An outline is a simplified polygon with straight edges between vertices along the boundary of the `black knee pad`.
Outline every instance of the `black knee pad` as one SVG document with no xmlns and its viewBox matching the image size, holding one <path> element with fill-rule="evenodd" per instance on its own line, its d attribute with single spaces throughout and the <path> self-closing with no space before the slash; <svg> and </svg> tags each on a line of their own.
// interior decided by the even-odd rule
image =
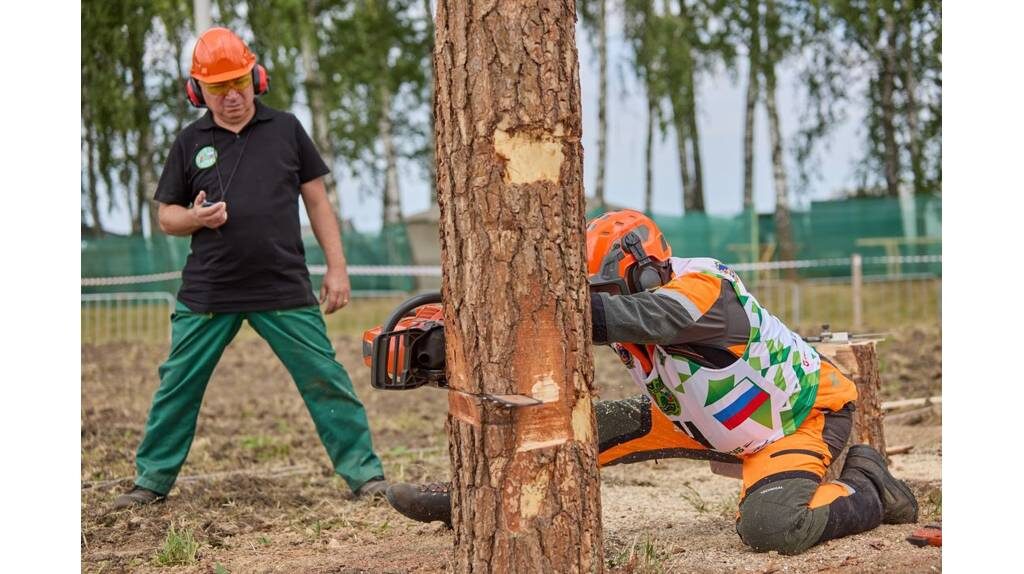
<svg viewBox="0 0 1024 574">
<path fill-rule="evenodd" d="M 808 504 L 819 486 L 819 482 L 806 478 L 788 478 L 769 482 L 748 493 L 740 506 L 740 517 L 737 523 L 737 531 L 744 543 L 759 551 L 777 551 L 781 554 L 793 555 L 801 553 L 819 541 L 827 523 L 829 510 L 827 506 L 809 510 Z"/>
</svg>

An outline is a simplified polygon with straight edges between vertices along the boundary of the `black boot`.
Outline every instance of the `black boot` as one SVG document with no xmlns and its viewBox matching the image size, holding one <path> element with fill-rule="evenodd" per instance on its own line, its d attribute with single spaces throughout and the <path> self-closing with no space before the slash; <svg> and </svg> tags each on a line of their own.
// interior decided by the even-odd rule
<svg viewBox="0 0 1024 574">
<path fill-rule="evenodd" d="M 406 483 L 396 483 L 387 488 L 386 498 L 396 511 L 411 519 L 422 522 L 442 521 L 451 529 L 451 508 L 450 483 L 432 483 L 424 485 L 414 485 Z"/>
<path fill-rule="evenodd" d="M 863 444 L 850 446 L 840 479 L 847 478 L 865 478 L 876 488 L 883 507 L 883 522 L 889 524 L 916 523 L 918 516 L 918 503 L 912 491 L 906 483 L 895 478 L 889 473 L 884 459 L 880 453 L 869 445 Z"/>
<path fill-rule="evenodd" d="M 114 500 L 112 507 L 115 510 L 140 507 L 165 501 L 165 495 L 140 487 L 136 486 L 130 491 L 121 495 Z"/>
</svg>

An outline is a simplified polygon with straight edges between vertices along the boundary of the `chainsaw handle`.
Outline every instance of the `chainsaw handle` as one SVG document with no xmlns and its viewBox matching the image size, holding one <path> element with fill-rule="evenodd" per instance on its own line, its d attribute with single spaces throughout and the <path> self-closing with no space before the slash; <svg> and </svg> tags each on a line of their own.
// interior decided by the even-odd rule
<svg viewBox="0 0 1024 574">
<path fill-rule="evenodd" d="M 386 333 L 393 331 L 398 322 L 409 313 L 419 307 L 427 304 L 442 303 L 442 294 L 438 291 L 430 291 L 414 296 L 399 305 L 385 323 L 381 332 Z"/>
</svg>

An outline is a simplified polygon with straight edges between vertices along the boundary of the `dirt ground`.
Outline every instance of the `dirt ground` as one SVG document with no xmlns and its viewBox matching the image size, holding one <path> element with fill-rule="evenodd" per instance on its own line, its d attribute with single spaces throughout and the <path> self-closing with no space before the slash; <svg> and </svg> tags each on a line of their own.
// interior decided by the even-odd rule
<svg viewBox="0 0 1024 574">
<path fill-rule="evenodd" d="M 383 502 L 352 501 L 345 483 L 333 474 L 309 416 L 287 373 L 263 341 L 249 337 L 235 341 L 218 367 L 207 392 L 190 456 L 166 503 L 132 511 L 110 512 L 109 502 L 128 487 L 134 474 L 133 457 L 157 383 L 156 368 L 166 352 L 165 346 L 116 344 L 82 347 L 81 559 L 83 572 L 256 572 L 371 573 L 446 571 L 453 536 L 439 523 L 424 525 L 403 518 Z M 607 468 L 602 471 L 602 501 L 606 562 L 611 572 L 748 572 L 752 573 L 869 572 L 941 572 L 941 549 L 914 547 L 904 540 L 913 526 L 883 526 L 871 532 L 823 544 L 797 557 L 755 552 L 743 545 L 733 529 L 739 482 L 710 473 L 706 462 L 668 460 Z M 368 410 L 375 443 L 391 481 L 446 479 L 449 465 L 444 430 L 445 394 L 432 388 L 406 392 L 372 391 L 356 337 L 336 337 L 335 346 Z M 909 482 L 921 500 L 921 524 L 941 521 L 941 413 L 935 408 L 892 418 L 886 429 L 889 445 L 914 445 L 911 453 L 893 456 L 893 473 Z M 941 348 L 939 331 L 911 327 L 894 333 L 880 348 L 885 400 L 941 394 Z M 611 350 L 595 350 L 596 380 L 603 398 L 619 398 L 636 393 Z M 170 527 L 192 535 L 198 545 L 195 560 L 186 565 L 160 566 Z"/>
</svg>

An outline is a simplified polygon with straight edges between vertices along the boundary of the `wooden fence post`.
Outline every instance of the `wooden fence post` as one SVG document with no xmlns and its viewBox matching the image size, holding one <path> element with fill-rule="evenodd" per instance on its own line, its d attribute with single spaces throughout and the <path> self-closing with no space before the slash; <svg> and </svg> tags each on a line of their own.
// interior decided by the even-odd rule
<svg viewBox="0 0 1024 574">
<path fill-rule="evenodd" d="M 851 260 L 852 304 L 853 313 L 852 328 L 856 331 L 862 330 L 863 317 L 862 313 L 863 279 L 863 265 L 862 256 L 858 253 L 853 253 Z"/>
</svg>

